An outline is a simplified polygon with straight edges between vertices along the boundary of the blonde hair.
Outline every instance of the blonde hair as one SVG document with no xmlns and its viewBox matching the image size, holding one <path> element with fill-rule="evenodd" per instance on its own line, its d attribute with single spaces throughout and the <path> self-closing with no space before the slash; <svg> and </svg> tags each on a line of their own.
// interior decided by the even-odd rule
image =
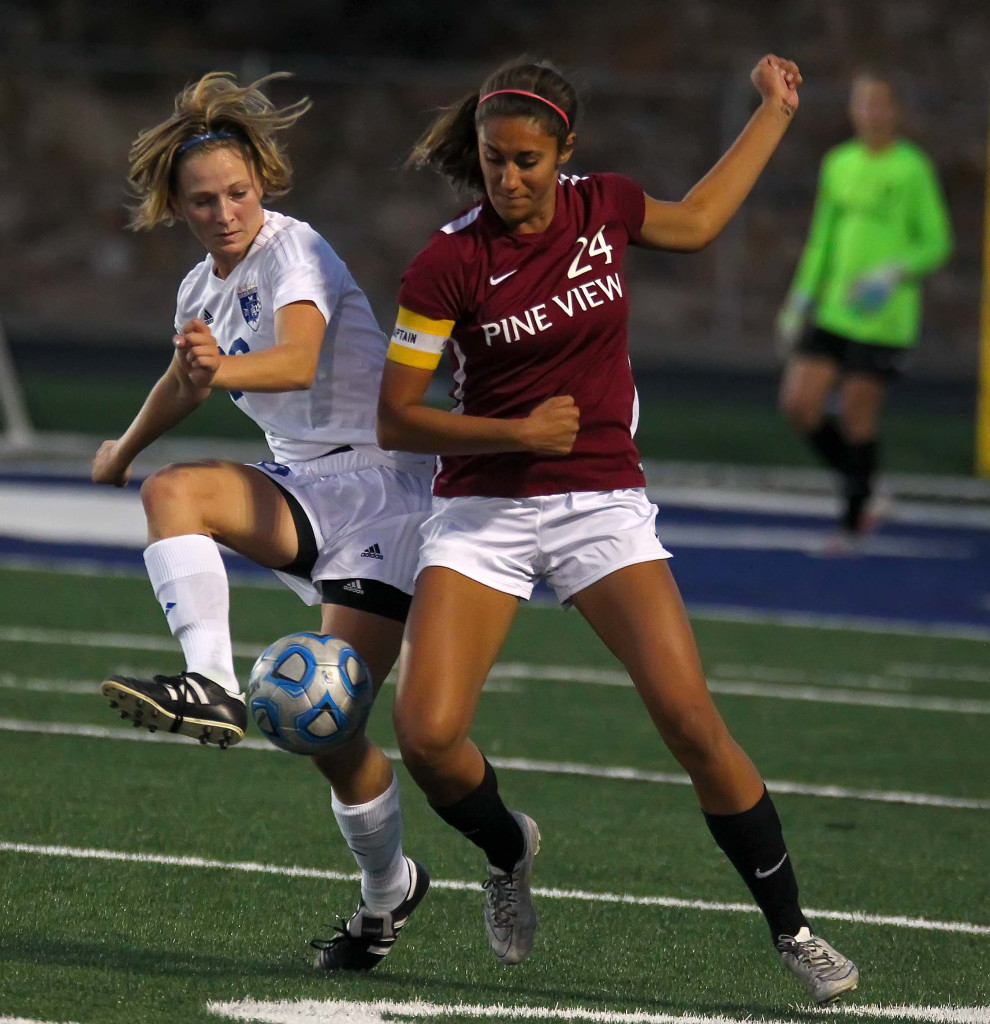
<svg viewBox="0 0 990 1024">
<path fill-rule="evenodd" d="M 286 72 L 273 73 L 241 87 L 230 72 L 210 72 L 177 94 L 173 115 L 159 124 L 141 132 L 130 147 L 128 183 L 138 202 L 131 210 L 129 225 L 133 230 L 147 230 L 160 223 L 173 224 L 177 218 L 175 203 L 176 170 L 187 149 L 199 153 L 222 147 L 238 146 L 257 177 L 265 196 L 276 197 L 286 194 L 291 187 L 292 169 L 287 156 L 274 134 L 291 126 L 313 105 L 307 97 L 279 110 L 259 88 L 272 80 L 290 77 Z"/>
</svg>

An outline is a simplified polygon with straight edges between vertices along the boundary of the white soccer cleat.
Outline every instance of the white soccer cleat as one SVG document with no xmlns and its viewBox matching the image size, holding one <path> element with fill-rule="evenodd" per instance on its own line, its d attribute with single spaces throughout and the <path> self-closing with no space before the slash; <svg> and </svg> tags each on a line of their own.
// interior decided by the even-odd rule
<svg viewBox="0 0 990 1024">
<path fill-rule="evenodd" d="M 784 964 L 805 986 L 818 1006 L 825 1006 L 858 987 L 858 969 L 854 963 L 839 953 L 829 944 L 804 927 L 794 936 L 782 935 L 778 937 L 777 948 Z"/>
</svg>

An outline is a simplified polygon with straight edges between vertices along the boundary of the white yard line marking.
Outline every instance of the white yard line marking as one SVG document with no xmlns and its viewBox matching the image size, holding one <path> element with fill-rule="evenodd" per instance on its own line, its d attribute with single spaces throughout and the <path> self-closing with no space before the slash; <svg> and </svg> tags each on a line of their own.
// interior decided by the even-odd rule
<svg viewBox="0 0 990 1024">
<path fill-rule="evenodd" d="M 968 714 L 990 714 L 990 701 L 913 695 L 879 693 L 872 689 L 864 692 L 849 688 L 796 686 L 751 681 L 709 680 L 709 688 L 713 693 L 770 699 Z M 176 655 L 176 642 L 170 637 L 125 633 L 99 633 L 69 630 L 64 631 L 25 627 L 0 626 L 0 642 L 43 644 L 169 652 Z M 580 666 L 561 666 L 503 662 L 495 665 L 489 677 L 493 680 L 528 678 L 611 686 L 632 687 L 627 673 L 615 669 Z M 234 656 L 255 659 L 264 647 L 261 643 L 235 643 L 232 647 Z"/>
<path fill-rule="evenodd" d="M 784 700 L 855 705 L 871 707 L 977 714 L 990 714 L 990 701 L 911 695 L 896 693 L 890 694 L 827 686 L 822 687 L 786 685 L 775 683 L 708 679 L 708 688 L 713 693 Z M 633 684 L 626 673 L 615 669 L 500 662 L 493 667 L 489 679 L 536 679 L 631 688 Z"/>
<path fill-rule="evenodd" d="M 189 856 L 180 856 L 0 841 L 0 852 L 82 859 L 164 865 L 177 867 L 215 869 L 280 876 L 335 880 L 360 880 L 360 874 L 250 862 L 226 861 Z M 533 894 L 544 898 L 596 903 L 607 903 L 719 912 L 760 913 L 756 906 L 749 904 L 589 891 L 584 890 L 534 887 Z M 941 921 L 920 917 L 870 914 L 864 911 L 841 911 L 806 908 L 809 917 L 864 924 L 927 931 L 990 936 L 990 926 L 966 922 Z M 479 891 L 480 883 L 455 880 L 431 879 L 433 888 L 457 891 Z"/>
<path fill-rule="evenodd" d="M 982 643 L 990 640 L 990 627 L 974 624 L 961 625 L 953 622 L 920 622 L 865 616 L 846 616 L 806 612 L 772 611 L 736 606 L 708 605 L 690 603 L 688 610 L 692 619 L 751 624 L 770 624 L 783 627 L 913 636 L 966 640 Z"/>
<path fill-rule="evenodd" d="M 781 667 L 758 664 L 743 664 L 718 662 L 709 669 L 714 679 L 745 679 L 762 682 L 806 685 L 839 686 L 857 690 L 910 693 L 914 693 L 914 684 L 897 673 L 871 672 L 860 672 L 818 669 L 807 670 L 794 667 Z"/>
<path fill-rule="evenodd" d="M 76 646 L 95 648 L 116 648 L 128 650 L 162 651 L 177 654 L 178 647 L 173 637 L 161 635 L 156 636 L 127 633 L 102 633 L 73 630 L 53 630 L 31 627 L 0 626 L 0 642 Z M 264 644 L 233 643 L 234 656 L 256 658 L 264 648 Z"/>
<path fill-rule="evenodd" d="M 51 678 L 31 678 L 23 679 L 8 673 L 2 673 L 0 677 L 0 688 L 28 692 L 53 692 L 65 695 L 100 696 L 100 682 L 93 679 L 83 680 L 67 680 Z M 518 693 L 523 688 L 511 682 L 495 682 L 486 685 L 486 692 L 495 693 Z M 118 667 L 115 672 L 126 675 L 149 676 L 154 673 L 153 669 Z M 389 682 L 395 683 L 391 678 Z"/>
<path fill-rule="evenodd" d="M 974 666 L 947 666 L 941 665 L 896 663 L 886 666 L 886 670 L 891 674 L 911 678 L 935 679 L 951 681 L 990 683 L 990 669 Z"/>
<path fill-rule="evenodd" d="M 210 1013 L 237 1020 L 262 1022 L 266 1024 L 313 1024 L 332 1020 L 341 1024 L 381 1024 L 436 1017 L 478 1018 L 530 1020 L 589 1021 L 595 1024 L 799 1024 L 796 1020 L 747 1016 L 733 1017 L 722 1015 L 605 1011 L 574 1007 L 545 1007 L 526 1005 L 435 1004 L 419 1000 L 404 1002 L 389 1000 L 359 1001 L 332 1000 L 264 1001 L 247 999 L 233 1002 L 208 1002 L 207 1009 Z M 813 1015 L 874 1017 L 879 1019 L 936 1022 L 940 1024 L 990 1024 L 990 1007 L 926 1006 L 873 1006 L 852 1004 L 829 1007 L 824 1011 L 809 1011 L 801 1020 L 805 1022 Z"/>
<path fill-rule="evenodd" d="M 91 696 L 99 694 L 99 684 L 92 680 L 71 680 L 48 678 L 21 678 L 14 674 L 4 673 L 0 675 L 0 688 L 29 692 L 52 692 L 67 695 L 82 695 Z"/>
<path fill-rule="evenodd" d="M 766 784 L 772 793 L 965 810 L 990 810 L 990 799 L 946 796 L 898 791 L 862 790 L 837 786 L 822 786 L 791 781 L 766 779 Z M 630 781 L 691 786 L 688 775 L 622 767 L 597 766 L 578 763 L 542 761 L 522 758 L 505 758 L 489 756 L 494 768 L 539 773 L 581 776 L 619 781 Z M 188 745 L 190 738 L 164 732 L 152 734 L 144 730 L 71 723 L 48 723 L 0 717 L 0 731 L 97 739 Z M 266 740 L 247 738 L 237 744 L 235 750 L 283 753 Z M 386 755 L 394 761 L 401 760 L 398 750 L 385 749 Z"/>
<path fill-rule="evenodd" d="M 5 1016 L 0 1016 L 0 1024 L 49 1024 L 49 1022 L 42 1021 L 32 1018 L 15 1017 Z M 72 1024 L 72 1022 L 63 1022 L 63 1024 Z"/>
<path fill-rule="evenodd" d="M 42 1021 L 32 1018 L 15 1017 L 5 1016 L 0 1016 L 0 1024 L 49 1024 L 49 1022 Z M 63 1022 L 63 1024 L 72 1024 L 72 1022 Z"/>
</svg>

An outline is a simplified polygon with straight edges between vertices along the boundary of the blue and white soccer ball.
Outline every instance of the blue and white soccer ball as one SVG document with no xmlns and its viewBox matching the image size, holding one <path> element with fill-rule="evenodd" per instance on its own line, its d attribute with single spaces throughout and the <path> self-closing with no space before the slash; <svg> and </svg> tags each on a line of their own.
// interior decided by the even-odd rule
<svg viewBox="0 0 990 1024">
<path fill-rule="evenodd" d="M 349 740 L 366 721 L 373 701 L 373 685 L 366 664 L 346 641 L 334 636 L 300 631 L 277 640 L 260 655 L 250 673 L 248 684 L 248 704 L 254 720 L 264 735 L 277 747 L 298 754 L 313 755 L 327 751 Z"/>
</svg>

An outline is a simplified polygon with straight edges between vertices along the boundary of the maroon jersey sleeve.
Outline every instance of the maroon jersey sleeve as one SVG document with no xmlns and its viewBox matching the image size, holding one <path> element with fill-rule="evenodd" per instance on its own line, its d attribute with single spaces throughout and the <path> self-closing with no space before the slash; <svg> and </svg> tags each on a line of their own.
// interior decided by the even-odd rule
<svg viewBox="0 0 990 1024">
<path fill-rule="evenodd" d="M 641 240 L 641 232 L 645 216 L 645 196 L 643 187 L 632 179 L 618 173 L 603 173 L 597 177 L 614 207 L 617 218 L 626 227 L 631 243 L 638 244 Z"/>
<path fill-rule="evenodd" d="M 401 279 L 398 302 L 400 307 L 433 320 L 457 320 L 464 304 L 464 266 L 457 253 L 449 235 L 439 230 L 408 266 Z"/>
</svg>

